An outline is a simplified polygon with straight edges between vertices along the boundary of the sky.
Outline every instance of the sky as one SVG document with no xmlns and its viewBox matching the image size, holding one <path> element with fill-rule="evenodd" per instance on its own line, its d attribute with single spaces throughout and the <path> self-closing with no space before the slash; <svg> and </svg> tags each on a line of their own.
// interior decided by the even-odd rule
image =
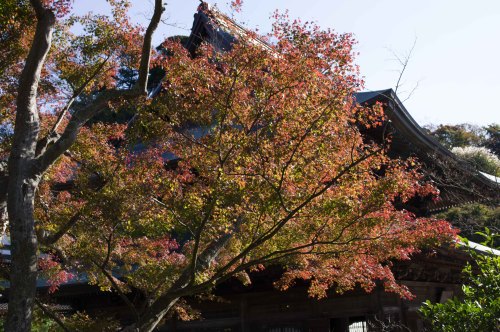
<svg viewBox="0 0 500 332">
<path fill-rule="evenodd" d="M 500 1 L 496 0 L 329 0 L 244 0 L 242 11 L 234 16 L 235 20 L 250 28 L 257 28 L 263 33 L 270 31 L 272 21 L 269 16 L 277 9 L 281 11 L 288 9 L 291 18 L 299 18 L 303 21 L 315 21 L 320 27 L 331 28 L 340 33 L 353 33 L 357 41 L 356 50 L 359 54 L 355 61 L 360 67 L 367 91 L 395 88 L 401 66 L 395 59 L 394 53 L 403 58 L 414 47 L 398 91 L 399 96 L 410 113 L 420 125 L 469 123 L 483 125 L 500 122 L 500 106 L 496 101 L 496 96 L 500 96 Z M 157 45 L 167 36 L 189 34 L 199 0 L 167 0 L 166 18 L 155 34 L 154 40 Z M 145 25 L 153 10 L 152 0 L 132 0 L 131 17 Z M 75 10 L 81 12 L 89 10 L 100 11 L 106 6 L 104 0 L 75 0 Z M 207 3 L 217 4 L 219 9 L 229 14 L 227 0 L 213 1 Z"/>
</svg>

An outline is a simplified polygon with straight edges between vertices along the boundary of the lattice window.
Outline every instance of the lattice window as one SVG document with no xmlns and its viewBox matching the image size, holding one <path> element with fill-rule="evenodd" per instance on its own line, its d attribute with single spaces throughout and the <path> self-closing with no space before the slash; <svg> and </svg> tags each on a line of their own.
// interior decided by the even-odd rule
<svg viewBox="0 0 500 332">
<path fill-rule="evenodd" d="M 303 329 L 296 327 L 275 327 L 268 329 L 267 332 L 303 332 Z"/>
<path fill-rule="evenodd" d="M 367 332 L 368 330 L 367 320 L 361 320 L 359 321 L 351 322 L 348 327 L 348 331 L 351 332 Z"/>
</svg>

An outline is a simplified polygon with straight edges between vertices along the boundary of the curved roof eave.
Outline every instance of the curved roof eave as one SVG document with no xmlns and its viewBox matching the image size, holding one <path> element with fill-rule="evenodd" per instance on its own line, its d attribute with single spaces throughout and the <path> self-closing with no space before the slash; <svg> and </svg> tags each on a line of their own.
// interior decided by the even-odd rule
<svg viewBox="0 0 500 332">
<path fill-rule="evenodd" d="M 386 113 L 389 119 L 400 132 L 409 140 L 418 147 L 426 151 L 430 151 L 447 158 L 450 158 L 466 169 L 465 162 L 459 158 L 449 150 L 442 145 L 435 139 L 426 133 L 424 129 L 419 125 L 409 113 L 401 101 L 397 96 L 393 89 L 387 89 L 383 90 L 356 93 L 356 100 L 361 104 L 369 104 L 377 101 L 384 102 L 388 102 L 389 106 Z M 500 183 L 494 180 L 478 171 L 471 174 L 481 182 L 490 187 L 494 187 L 498 189 L 500 187 Z"/>
</svg>

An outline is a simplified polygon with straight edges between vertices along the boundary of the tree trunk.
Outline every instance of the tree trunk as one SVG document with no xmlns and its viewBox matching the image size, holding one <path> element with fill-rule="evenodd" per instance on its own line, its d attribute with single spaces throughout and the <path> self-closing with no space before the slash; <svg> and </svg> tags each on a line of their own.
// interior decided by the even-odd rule
<svg viewBox="0 0 500 332">
<path fill-rule="evenodd" d="M 18 93 L 16 103 L 16 117 L 12 147 L 8 162 L 8 184 L 7 207 L 8 212 L 11 242 L 11 255 L 9 301 L 7 317 L 5 324 L 5 331 L 27 332 L 31 330 L 32 308 L 36 292 L 37 264 L 37 242 L 34 223 L 34 207 L 35 195 L 41 174 L 34 166 L 36 158 L 35 152 L 39 131 L 39 116 L 37 108 L 37 92 L 40 75 L 46 56 L 50 48 L 55 16 L 51 11 L 44 9 L 40 1 L 32 1 L 38 20 L 35 35 L 19 81 Z"/>
<path fill-rule="evenodd" d="M 37 264 L 37 241 L 34 229 L 34 221 L 33 217 L 34 203 L 34 199 L 36 184 L 34 181 L 24 181 L 21 170 L 20 174 L 15 179 L 11 174 L 10 181 L 8 201 L 10 225 L 11 247 L 11 256 L 12 262 L 10 272 L 10 283 L 8 313 L 5 328 L 6 331 L 31 331 L 32 308 L 34 301 L 36 290 Z"/>
<path fill-rule="evenodd" d="M 0 232 L 1 230 L 0 238 L 5 235 L 8 224 L 7 201 L 7 192 L 8 182 L 7 169 L 7 165 L 6 161 L 1 161 L 0 164 Z"/>
</svg>

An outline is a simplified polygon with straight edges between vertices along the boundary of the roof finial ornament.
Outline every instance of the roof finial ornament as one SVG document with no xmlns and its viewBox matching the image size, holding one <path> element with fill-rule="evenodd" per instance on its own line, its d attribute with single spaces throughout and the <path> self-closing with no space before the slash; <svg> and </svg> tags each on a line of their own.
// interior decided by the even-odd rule
<svg viewBox="0 0 500 332">
<path fill-rule="evenodd" d="M 200 5 L 198 7 L 199 12 L 201 9 L 201 11 L 206 10 L 210 10 L 210 5 L 206 2 L 202 0 L 200 0 Z"/>
</svg>

